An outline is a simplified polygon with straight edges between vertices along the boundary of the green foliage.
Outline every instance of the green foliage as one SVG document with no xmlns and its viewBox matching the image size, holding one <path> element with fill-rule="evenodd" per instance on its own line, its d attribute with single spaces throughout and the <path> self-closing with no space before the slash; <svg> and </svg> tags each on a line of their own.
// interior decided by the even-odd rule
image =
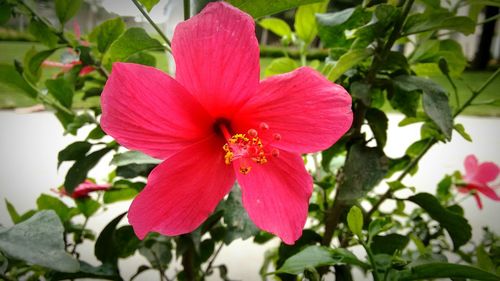
<svg viewBox="0 0 500 281">
<path fill-rule="evenodd" d="M 128 152 L 119 153 L 115 154 L 110 164 L 112 165 L 121 166 L 125 166 L 131 164 L 157 164 L 161 163 L 161 160 L 156 159 L 149 156 L 141 152 L 137 151 L 126 151 Z"/>
<path fill-rule="evenodd" d="M 97 43 L 97 48 L 101 53 L 105 53 L 113 42 L 120 37 L 120 36 L 125 30 L 125 24 L 121 18 L 116 18 L 105 21 L 93 29 L 89 36 L 89 40 L 94 43 Z"/>
<path fill-rule="evenodd" d="M 409 198 L 408 200 L 418 205 L 428 213 L 430 217 L 439 222 L 441 226 L 447 230 L 453 242 L 454 248 L 457 249 L 469 241 L 472 235 L 472 230 L 467 220 L 462 216 L 448 210 L 443 207 L 435 197 L 427 193 L 420 193 Z"/>
<path fill-rule="evenodd" d="M 296 12 L 294 26 L 297 36 L 304 41 L 305 44 L 308 45 L 313 41 L 317 34 L 317 28 L 315 15 L 318 13 L 324 13 L 326 10 L 329 1 L 324 1 L 322 2 L 300 6 Z"/>
<path fill-rule="evenodd" d="M 45 84 L 50 94 L 63 106 L 67 108 L 71 108 L 72 107 L 74 92 L 71 84 L 67 80 L 62 77 L 46 81 Z"/>
<path fill-rule="evenodd" d="M 327 75 L 327 78 L 331 81 L 335 81 L 343 74 L 348 70 L 352 68 L 357 65 L 372 54 L 372 49 L 356 49 L 348 52 L 341 56 L 337 62 Z"/>
<path fill-rule="evenodd" d="M 475 267 L 457 264 L 445 263 L 429 263 L 427 264 L 419 265 L 411 268 L 411 270 L 404 271 L 400 272 L 397 276 L 398 280 L 422 280 L 432 278 L 469 278 L 479 280 L 491 281 L 498 280 L 499 276 L 487 272 Z"/>
<path fill-rule="evenodd" d="M 349 229 L 360 239 L 363 239 L 363 235 L 362 231 L 363 227 L 363 214 L 361 210 L 361 209 L 356 206 L 352 206 L 347 216 L 347 221 Z"/>
<path fill-rule="evenodd" d="M 0 229 L 0 250 L 8 256 L 25 261 L 29 263 L 58 271 L 67 272 L 74 272 L 78 271 L 79 267 L 78 261 L 65 252 L 64 243 L 62 239 L 64 229 L 56 214 L 52 211 L 41 211 L 34 215 L 29 219 L 14 226 L 8 229 L 4 228 Z"/>
<path fill-rule="evenodd" d="M 441 9 L 429 9 L 422 13 L 414 14 L 408 17 L 403 30 L 406 35 L 430 31 L 443 30 L 451 30 L 460 32 L 467 36 L 475 31 L 475 22 L 468 17 L 462 16 L 455 16 L 448 11 Z"/>
<path fill-rule="evenodd" d="M 32 18 L 28 27 L 28 31 L 39 41 L 50 48 L 54 48 L 57 44 L 59 39 L 58 38 L 52 31 L 52 30 L 39 20 L 34 18 L 33 19 Z"/>
<path fill-rule="evenodd" d="M 265 77 L 273 76 L 274 75 L 286 73 L 294 70 L 299 67 L 299 66 L 296 61 L 290 58 L 286 57 L 282 57 L 282 58 L 275 59 L 266 67 L 265 72 Z"/>
<path fill-rule="evenodd" d="M 56 14 L 61 24 L 62 25 L 63 25 L 72 18 L 76 15 L 80 7 L 83 2 L 83 0 L 55 0 L 55 6 Z"/>
<path fill-rule="evenodd" d="M 33 88 L 30 84 L 27 83 L 24 79 L 19 73 L 13 65 L 0 64 L 0 82 L 3 84 L 19 89 L 24 94 L 29 97 L 33 99 L 37 98 L 38 94 L 37 90 Z"/>
<path fill-rule="evenodd" d="M 55 197 L 44 194 L 41 194 L 38 198 L 36 202 L 39 210 L 52 210 L 58 215 L 60 219 L 63 223 L 67 222 L 74 216 L 78 214 L 78 209 L 68 207 L 66 204 L 59 199 Z"/>
<path fill-rule="evenodd" d="M 260 18 L 267 15 L 271 15 L 279 12 L 297 7 L 302 5 L 319 2 L 323 0 L 276 0 L 271 2 L 264 0 L 256 0 L 251 2 L 244 0 L 229 0 L 228 2 L 232 5 L 246 12 L 255 18 Z"/>
<path fill-rule="evenodd" d="M 281 37 L 286 37 L 290 38 L 292 36 L 292 32 L 289 26 L 284 20 L 277 18 L 268 17 L 263 19 L 258 22 L 261 27 L 268 30 Z"/>
<path fill-rule="evenodd" d="M 225 222 L 227 226 L 227 232 L 224 239 L 224 243 L 228 244 L 238 238 L 247 239 L 255 235 L 259 232 L 258 228 L 256 227 L 250 219 L 247 213 L 243 207 L 242 202 L 241 189 L 236 185 L 232 190 L 227 199 L 221 203 L 218 207 L 224 211 L 223 217 Z"/>
<path fill-rule="evenodd" d="M 157 4 L 158 4 L 159 0 L 138 0 L 146 9 L 149 13 L 153 7 Z"/>
</svg>

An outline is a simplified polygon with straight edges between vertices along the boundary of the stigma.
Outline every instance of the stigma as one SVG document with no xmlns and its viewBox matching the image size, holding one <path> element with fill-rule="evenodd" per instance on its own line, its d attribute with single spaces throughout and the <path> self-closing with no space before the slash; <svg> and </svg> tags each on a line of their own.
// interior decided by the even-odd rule
<svg viewBox="0 0 500 281">
<path fill-rule="evenodd" d="M 253 128 L 248 130 L 247 133 L 239 133 L 232 135 L 230 134 L 225 126 L 221 126 L 221 129 L 227 142 L 224 144 L 223 149 L 225 153 L 224 158 L 225 164 L 229 165 L 236 161 L 239 166 L 239 172 L 244 175 L 250 174 L 253 164 L 262 165 L 268 162 L 269 157 L 279 157 L 279 150 L 270 146 L 272 142 L 281 140 L 281 135 L 277 134 L 274 134 L 263 139 L 270 140 L 265 144 L 259 135 L 259 130 Z M 266 123 L 262 123 L 259 127 L 262 135 L 267 136 L 269 127 Z"/>
</svg>

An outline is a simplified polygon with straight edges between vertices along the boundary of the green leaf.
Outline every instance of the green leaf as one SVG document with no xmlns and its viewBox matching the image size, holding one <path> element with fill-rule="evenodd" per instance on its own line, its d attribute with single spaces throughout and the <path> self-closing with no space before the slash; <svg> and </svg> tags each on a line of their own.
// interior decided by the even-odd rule
<svg viewBox="0 0 500 281">
<path fill-rule="evenodd" d="M 127 225 L 119 228 L 115 231 L 115 241 L 119 250 L 117 255 L 121 258 L 126 258 L 134 254 L 138 248 L 141 242 L 137 237 L 131 225 Z"/>
<path fill-rule="evenodd" d="M 471 137 L 465 130 L 464 126 L 462 124 L 456 123 L 458 124 L 454 124 L 453 128 L 466 140 L 470 142 L 472 142 L 472 138 Z"/>
<path fill-rule="evenodd" d="M 221 203 L 218 208 L 224 211 L 223 215 L 224 221 L 227 226 L 227 232 L 224 238 L 224 242 L 228 244 L 236 239 L 240 238 L 244 240 L 257 234 L 259 230 L 253 223 L 250 219 L 247 213 L 243 207 L 242 201 L 241 190 L 238 186 L 235 185 L 229 195 L 227 199 Z"/>
<path fill-rule="evenodd" d="M 145 65 L 155 67 L 156 65 L 156 57 L 147 52 L 139 52 L 129 57 L 126 61 L 127 62 Z"/>
<path fill-rule="evenodd" d="M 69 280 L 85 278 L 99 279 L 112 280 L 123 280 L 117 274 L 116 270 L 114 270 L 109 264 L 105 264 L 96 267 L 89 264 L 83 261 L 79 261 L 80 263 L 80 271 L 72 273 L 56 272 L 52 272 L 48 274 L 51 277 L 47 280 Z"/>
<path fill-rule="evenodd" d="M 131 164 L 158 164 L 162 162 L 162 161 L 151 157 L 141 152 L 137 151 L 126 151 L 128 152 L 119 153 L 115 154 L 110 164 L 112 165 L 119 166 L 125 166 Z"/>
<path fill-rule="evenodd" d="M 90 131 L 87 137 L 87 139 L 96 140 L 103 138 L 106 135 L 100 126 L 101 125 L 97 125 L 92 131 Z"/>
<path fill-rule="evenodd" d="M 50 48 L 53 48 L 57 45 L 59 38 L 54 34 L 52 30 L 39 20 L 35 18 L 32 18 L 28 27 L 28 31 L 39 41 Z"/>
<path fill-rule="evenodd" d="M 377 147 L 383 148 L 385 146 L 387 138 L 388 123 L 388 119 L 384 112 L 380 110 L 373 108 L 369 108 L 366 113 L 365 117 L 372 131 L 377 142 Z"/>
<path fill-rule="evenodd" d="M 147 34 L 145 30 L 141 28 L 134 27 L 128 29 L 113 42 L 104 56 L 103 60 L 105 65 L 109 66 L 112 62 L 121 61 L 125 61 L 132 56 L 138 53 L 149 50 L 163 50 L 164 46 L 157 40 L 152 38 Z"/>
<path fill-rule="evenodd" d="M 230 4 L 246 12 L 255 18 L 259 18 L 267 15 L 271 15 L 279 12 L 297 7 L 302 5 L 319 2 L 323 0 L 276 0 L 272 1 L 264 0 L 255 0 L 251 1 L 245 0 L 227 0 Z"/>
<path fill-rule="evenodd" d="M 168 267 L 169 264 L 172 259 L 172 245 L 169 238 L 164 236 L 160 236 L 158 237 L 147 238 L 144 241 L 143 246 L 139 248 L 139 253 L 145 257 L 150 263 L 153 268 L 160 268 L 164 269 Z"/>
<path fill-rule="evenodd" d="M 63 236 L 64 228 L 54 211 L 41 211 L 32 216 L 31 218 L 8 229 L 4 229 L 0 230 L 0 250 L 5 254 L 11 257 L 54 270 L 64 272 L 75 272 L 79 270 L 79 262 L 66 252 L 64 247 Z"/>
<path fill-rule="evenodd" d="M 287 259 L 281 267 L 275 273 L 286 273 L 298 275 L 308 268 L 314 268 L 322 266 L 341 264 L 350 264 L 359 266 L 363 268 L 369 268 L 369 266 L 361 261 L 353 254 L 347 250 L 341 248 L 333 249 L 323 246 L 309 246 Z"/>
<path fill-rule="evenodd" d="M 138 0 L 146 9 L 149 13 L 153 7 L 157 4 L 158 4 L 159 0 Z"/>
<path fill-rule="evenodd" d="M 5 198 L 4 200 L 5 200 L 6 207 L 9 214 L 13 223 L 16 224 L 20 221 L 21 216 L 18 213 L 14 206 Z"/>
<path fill-rule="evenodd" d="M 283 20 L 282 19 L 269 17 L 270 18 L 265 18 L 261 20 L 258 22 L 261 27 L 268 30 L 281 37 L 289 37 L 293 34 L 288 24 Z"/>
<path fill-rule="evenodd" d="M 60 78 L 48 80 L 45 83 L 46 86 L 50 94 L 62 105 L 67 108 L 71 108 L 72 107 L 74 91 L 73 92 L 73 87 L 64 77 L 60 77 Z"/>
<path fill-rule="evenodd" d="M 33 53 L 31 56 L 25 57 L 25 68 L 24 70 L 26 76 L 27 74 L 31 81 L 36 82 L 40 79 L 41 75 L 41 71 L 40 67 L 44 60 L 45 60 L 54 53 L 57 49 L 49 49 L 51 50 L 40 51 L 42 52 Z"/>
<path fill-rule="evenodd" d="M 88 172 L 96 165 L 103 156 L 109 152 L 113 148 L 107 147 L 89 154 L 85 157 L 76 161 L 73 165 L 68 171 L 65 178 L 64 186 L 67 193 L 71 194 L 78 184 L 82 183 L 87 177 Z"/>
<path fill-rule="evenodd" d="M 117 242 L 115 237 L 116 233 L 117 225 L 126 214 L 126 211 L 116 217 L 109 223 L 106 226 L 101 232 L 95 244 L 94 249 L 94 253 L 97 259 L 104 263 L 108 263 L 114 266 L 117 266 L 118 257 L 119 257 L 120 246 Z"/>
<path fill-rule="evenodd" d="M 372 49 L 359 49 L 351 50 L 341 56 L 335 65 L 330 71 L 327 76 L 328 80 L 332 81 L 336 81 L 340 76 L 350 69 L 357 65 L 372 54 Z"/>
<path fill-rule="evenodd" d="M 80 7 L 83 2 L 83 0 L 55 0 L 55 6 L 56 14 L 61 24 L 63 25 L 69 20 L 76 15 Z"/>
<path fill-rule="evenodd" d="M 2 25 L 8 22 L 10 18 L 12 13 L 12 9 L 10 5 L 5 1 L 1 1 L 3 2 L 0 2 L 0 25 Z"/>
<path fill-rule="evenodd" d="M 420 93 L 417 91 L 404 91 L 396 87 L 392 97 L 388 100 L 393 108 L 400 111 L 408 117 L 417 117 L 417 109 L 419 105 L 420 99 Z"/>
<path fill-rule="evenodd" d="M 45 194 L 41 194 L 38 198 L 36 203 L 39 210 L 53 210 L 59 217 L 62 222 L 66 222 L 70 220 L 74 216 L 79 212 L 73 208 L 68 207 L 67 205 L 58 198 Z"/>
<path fill-rule="evenodd" d="M 345 201 L 353 201 L 363 196 L 382 180 L 388 170 L 388 159 L 380 148 L 366 147 L 361 144 L 356 144 L 351 146 L 344 168 L 345 179 L 341 184 L 338 191 L 338 199 Z"/>
<path fill-rule="evenodd" d="M 109 47 L 125 30 L 125 24 L 121 18 L 118 17 L 113 19 L 108 20 L 102 23 L 93 29 L 89 36 L 89 40 L 92 42 L 97 43 L 97 47 L 100 53 L 105 53 Z"/>
<path fill-rule="evenodd" d="M 58 153 L 58 165 L 59 167 L 62 162 L 66 161 L 79 160 L 85 157 L 86 153 L 91 149 L 92 145 L 91 143 L 84 141 L 78 141 L 69 145 Z"/>
<path fill-rule="evenodd" d="M 20 93 L 24 94 L 29 97 L 33 99 L 37 98 L 38 94 L 37 90 L 28 84 L 24 78 L 19 73 L 13 65 L 4 64 L 0 64 L 0 83 L 6 85 L 10 87 L 21 90 Z"/>
<path fill-rule="evenodd" d="M 363 238 L 362 227 L 363 229 L 363 214 L 360 208 L 356 206 L 353 206 L 348 213 L 347 217 L 347 221 L 349 229 L 360 239 L 362 240 Z"/>
<path fill-rule="evenodd" d="M 498 281 L 500 277 L 494 274 L 487 272 L 475 267 L 465 265 L 440 262 L 437 263 L 428 263 L 420 265 L 413 267 L 409 270 L 399 272 L 397 280 L 405 281 L 414 280 L 433 279 L 440 278 L 468 278 L 477 280 L 490 281 Z"/>
<path fill-rule="evenodd" d="M 272 60 L 270 64 L 266 67 L 265 72 L 265 77 L 273 76 L 274 75 L 286 73 L 294 70 L 299 67 L 299 66 L 296 61 L 290 58 L 286 57 L 276 59 Z"/>
<path fill-rule="evenodd" d="M 374 254 L 384 254 L 393 255 L 396 250 L 403 250 L 407 246 L 409 242 L 409 237 L 393 233 L 383 236 L 379 235 L 373 237 L 372 242 L 370 246 Z"/>
<path fill-rule="evenodd" d="M 467 220 L 461 216 L 444 208 L 435 197 L 427 193 L 420 193 L 408 198 L 408 200 L 418 205 L 428 213 L 431 218 L 439 222 L 441 226 L 445 228 L 449 234 L 453 242 L 454 248 L 457 249 L 469 241 L 472 235 L 472 230 Z"/>
<path fill-rule="evenodd" d="M 475 22 L 467 16 L 455 16 L 448 11 L 441 9 L 436 10 L 434 9 L 430 9 L 423 13 L 415 14 L 410 15 L 406 21 L 403 30 L 405 36 L 412 34 L 429 31 L 442 30 L 451 30 L 460 32 L 466 35 L 472 34 L 475 29 Z"/>
<path fill-rule="evenodd" d="M 75 200 L 77 207 L 84 216 L 88 218 L 92 216 L 99 209 L 101 205 L 100 203 L 90 198 L 80 198 Z"/>
<path fill-rule="evenodd" d="M 370 222 L 368 229 L 368 233 L 369 239 L 370 239 L 381 232 L 385 231 L 389 229 L 393 226 L 391 219 L 387 217 L 383 218 L 377 218 Z"/>
<path fill-rule="evenodd" d="M 430 140 L 428 139 L 421 139 L 411 144 L 406 150 L 405 154 L 413 158 L 414 158 L 420 155 L 427 146 Z"/>
<path fill-rule="evenodd" d="M 347 138 L 345 137 L 341 137 L 337 142 L 327 149 L 322 152 L 322 157 L 321 164 L 322 168 L 326 171 L 330 171 L 330 163 L 333 158 L 338 155 L 345 151 L 346 151 L 345 146 L 347 142 Z"/>
<path fill-rule="evenodd" d="M 104 193 L 103 200 L 104 203 L 108 204 L 121 201 L 129 200 L 135 197 L 138 193 L 137 189 L 131 188 L 119 188 L 117 189 L 113 188 L 108 190 Z"/>
<path fill-rule="evenodd" d="M 495 263 L 492 260 L 486 251 L 483 244 L 480 244 L 476 249 L 477 265 L 482 269 L 489 272 L 495 273 L 496 269 Z"/>
<path fill-rule="evenodd" d="M 447 139 L 451 139 L 451 135 L 453 126 L 453 120 L 451 114 L 451 109 L 448 102 L 448 97 L 442 87 L 432 80 L 414 76 L 402 75 L 394 78 L 393 80 L 396 86 L 405 91 L 423 90 L 423 108 L 426 113 L 434 122 L 436 124 Z"/>
<path fill-rule="evenodd" d="M 329 1 L 323 1 L 323 2 L 306 5 L 300 6 L 297 10 L 295 15 L 295 19 L 294 26 L 297 36 L 304 41 L 307 46 L 313 41 L 316 36 L 318 31 L 316 21 L 315 15 L 318 13 L 324 13 L 326 10 Z"/>
<path fill-rule="evenodd" d="M 371 12 L 369 12 L 361 8 L 349 8 L 338 12 L 322 14 L 316 14 L 318 29 L 318 34 L 325 47 L 336 47 L 351 48 L 353 39 L 347 39 L 345 35 L 345 31 L 355 29 L 366 24 L 371 20 L 372 16 Z"/>
</svg>

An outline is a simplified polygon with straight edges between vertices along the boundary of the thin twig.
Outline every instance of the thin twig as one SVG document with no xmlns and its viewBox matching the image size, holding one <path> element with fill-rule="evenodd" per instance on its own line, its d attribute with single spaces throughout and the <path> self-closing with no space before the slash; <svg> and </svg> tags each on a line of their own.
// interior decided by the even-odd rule
<svg viewBox="0 0 500 281">
<path fill-rule="evenodd" d="M 144 9 L 140 3 L 136 0 L 131 0 L 135 5 L 141 13 L 162 38 L 166 43 L 168 47 L 167 46 L 167 51 L 171 52 L 171 42 L 151 18 L 148 14 Z"/>
<path fill-rule="evenodd" d="M 205 270 L 202 275 L 202 280 L 203 278 L 203 277 L 207 275 L 211 269 L 215 260 L 220 252 L 224 244 L 225 243 L 221 243 L 212 257 Z"/>
<path fill-rule="evenodd" d="M 184 14 L 184 20 L 188 20 L 190 17 L 190 0 L 183 0 Z"/>
</svg>

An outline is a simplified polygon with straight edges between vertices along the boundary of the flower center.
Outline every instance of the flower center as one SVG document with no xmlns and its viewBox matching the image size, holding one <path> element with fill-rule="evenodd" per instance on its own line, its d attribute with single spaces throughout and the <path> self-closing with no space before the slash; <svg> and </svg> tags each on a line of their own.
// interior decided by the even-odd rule
<svg viewBox="0 0 500 281">
<path fill-rule="evenodd" d="M 249 129 L 247 133 L 245 134 L 238 133 L 231 136 L 225 125 L 221 123 L 220 128 L 227 142 L 223 147 L 225 154 L 224 158 L 226 165 L 230 165 L 234 161 L 239 160 L 239 171 L 244 175 L 248 174 L 252 168 L 251 163 L 253 162 L 257 164 L 264 164 L 268 162 L 268 157 L 279 157 L 279 150 L 275 148 L 269 148 L 272 141 L 266 144 L 264 144 L 262 140 L 258 135 L 258 131 L 255 129 Z M 269 127 L 265 122 L 260 124 L 261 133 L 266 134 L 268 133 Z M 281 135 L 277 134 L 274 134 L 272 140 L 277 141 L 281 140 Z"/>
</svg>

